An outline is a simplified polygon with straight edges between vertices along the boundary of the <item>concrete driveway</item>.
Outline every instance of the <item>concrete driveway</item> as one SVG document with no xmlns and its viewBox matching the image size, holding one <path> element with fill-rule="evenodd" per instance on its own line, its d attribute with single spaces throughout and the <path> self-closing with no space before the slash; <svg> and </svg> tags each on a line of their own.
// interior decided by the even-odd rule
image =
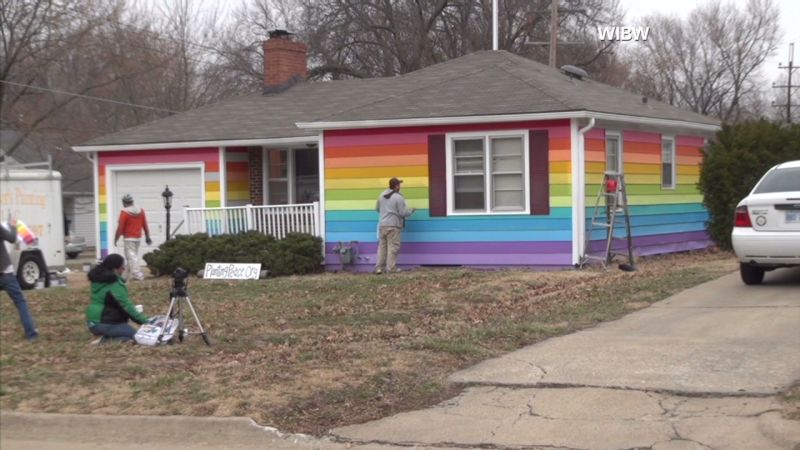
<svg viewBox="0 0 800 450">
<path fill-rule="evenodd" d="M 467 447 L 513 448 L 619 449 L 641 448 L 664 449 L 800 449 L 800 422 L 783 420 L 775 394 L 800 379 L 800 269 L 770 272 L 763 286 L 744 286 L 736 273 L 688 290 L 621 319 L 566 336 L 552 339 L 482 363 L 453 375 L 451 381 L 472 385 L 460 397 L 427 410 L 408 413 L 365 424 L 332 430 L 335 436 L 355 443 L 374 442 Z"/>
<path fill-rule="evenodd" d="M 165 418 L 50 415 L 3 413 L 0 446 L 4 449 L 166 449 L 257 448 L 280 449 L 384 449 L 406 447 L 419 449 L 470 448 L 515 449 L 643 449 L 666 450 L 701 449 L 800 449 L 800 422 L 784 420 L 775 394 L 800 379 L 800 269 L 769 272 L 763 286 L 744 286 L 735 273 L 694 288 L 618 320 L 567 336 L 551 339 L 452 375 L 452 381 L 469 385 L 461 396 L 429 409 L 401 414 L 373 422 L 331 430 L 330 439 L 315 440 L 300 436 L 290 436 L 256 426 L 248 419 Z"/>
</svg>

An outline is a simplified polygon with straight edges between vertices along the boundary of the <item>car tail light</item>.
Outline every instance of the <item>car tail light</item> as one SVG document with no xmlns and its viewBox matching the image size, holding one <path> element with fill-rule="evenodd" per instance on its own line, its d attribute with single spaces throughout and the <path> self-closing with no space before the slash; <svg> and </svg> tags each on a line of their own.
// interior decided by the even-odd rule
<svg viewBox="0 0 800 450">
<path fill-rule="evenodd" d="M 747 206 L 740 206 L 736 208 L 735 214 L 734 227 L 747 227 L 752 228 L 752 224 L 749 216 Z"/>
</svg>

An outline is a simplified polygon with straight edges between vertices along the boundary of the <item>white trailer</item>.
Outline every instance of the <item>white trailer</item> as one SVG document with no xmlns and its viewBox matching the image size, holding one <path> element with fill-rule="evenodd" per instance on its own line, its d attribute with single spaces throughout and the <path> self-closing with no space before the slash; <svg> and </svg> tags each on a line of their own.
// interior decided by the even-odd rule
<svg viewBox="0 0 800 450">
<path fill-rule="evenodd" d="M 6 222 L 11 215 L 26 224 L 34 233 L 39 240 L 32 245 L 25 245 L 19 242 L 13 244 L 5 243 L 17 271 L 18 279 L 23 290 L 32 288 L 42 279 L 48 287 L 50 283 L 50 272 L 63 270 L 65 263 L 64 228 L 64 218 L 62 206 L 61 173 L 52 170 L 50 162 L 42 163 L 11 165 L 7 163 L 0 163 L 0 222 Z"/>
</svg>

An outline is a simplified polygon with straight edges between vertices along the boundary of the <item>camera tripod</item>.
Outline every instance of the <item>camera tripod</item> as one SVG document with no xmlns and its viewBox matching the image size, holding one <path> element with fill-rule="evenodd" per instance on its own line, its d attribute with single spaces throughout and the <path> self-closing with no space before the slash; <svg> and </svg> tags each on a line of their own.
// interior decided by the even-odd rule
<svg viewBox="0 0 800 450">
<path fill-rule="evenodd" d="M 200 319 L 193 306 L 190 298 L 187 293 L 187 288 L 185 279 L 181 280 L 176 279 L 170 294 L 170 304 L 166 314 L 166 319 L 178 320 L 177 335 L 178 339 L 181 343 L 188 334 L 200 334 L 207 346 L 212 346 L 211 342 L 207 332 L 203 327 Z M 194 319 L 199 331 L 191 331 L 185 327 L 184 316 L 184 309 L 187 305 Z M 165 324 L 158 337 L 157 342 L 161 342 L 167 328 Z"/>
</svg>

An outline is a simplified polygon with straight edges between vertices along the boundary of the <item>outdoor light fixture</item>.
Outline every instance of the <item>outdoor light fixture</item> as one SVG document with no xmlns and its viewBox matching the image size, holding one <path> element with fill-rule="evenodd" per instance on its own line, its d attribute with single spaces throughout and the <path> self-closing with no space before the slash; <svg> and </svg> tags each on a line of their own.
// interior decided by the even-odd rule
<svg viewBox="0 0 800 450">
<path fill-rule="evenodd" d="M 167 185 L 161 195 L 163 200 L 164 205 L 166 212 L 166 240 L 168 241 L 170 238 L 170 210 L 172 205 L 172 201 L 173 193 L 169 189 L 168 185 Z"/>
</svg>

